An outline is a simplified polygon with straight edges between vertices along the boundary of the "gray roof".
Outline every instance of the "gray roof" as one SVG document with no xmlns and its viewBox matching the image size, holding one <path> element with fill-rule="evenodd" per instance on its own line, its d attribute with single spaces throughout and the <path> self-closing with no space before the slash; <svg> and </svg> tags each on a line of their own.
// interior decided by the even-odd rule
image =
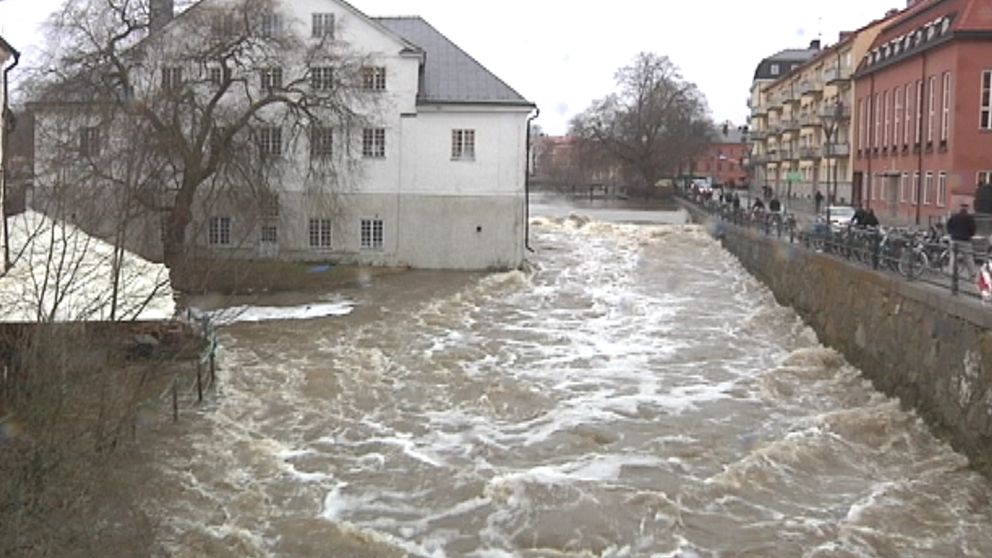
<svg viewBox="0 0 992 558">
<path fill-rule="evenodd" d="M 768 60 L 781 61 L 779 60 L 792 61 L 805 61 L 811 58 L 821 50 L 817 49 L 785 49 L 769 57 Z"/>
<path fill-rule="evenodd" d="M 755 70 L 754 79 L 774 80 L 790 72 L 793 68 L 798 66 L 818 55 L 821 51 L 818 46 L 816 48 L 800 49 L 785 49 L 762 60 Z M 779 73 L 772 73 L 771 68 L 773 64 L 779 65 Z"/>
<path fill-rule="evenodd" d="M 535 106 L 523 97 L 420 17 L 396 17 L 374 18 L 374 20 L 408 42 L 422 49 L 425 53 L 425 65 L 421 80 L 418 103 L 449 103 L 494 104 L 524 106 Z"/>
</svg>

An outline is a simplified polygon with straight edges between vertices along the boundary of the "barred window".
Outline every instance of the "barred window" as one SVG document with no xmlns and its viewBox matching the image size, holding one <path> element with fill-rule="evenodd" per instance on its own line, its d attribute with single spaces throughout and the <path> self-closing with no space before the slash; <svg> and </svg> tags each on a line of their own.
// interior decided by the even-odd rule
<svg viewBox="0 0 992 558">
<path fill-rule="evenodd" d="M 99 155 L 101 148 L 100 134 L 98 127 L 84 127 L 79 130 L 79 151 L 81 156 L 86 157 Z"/>
<path fill-rule="evenodd" d="M 162 82 L 162 89 L 165 91 L 176 91 L 182 86 L 182 67 L 164 67 L 161 72 Z"/>
<path fill-rule="evenodd" d="M 385 128 L 371 128 L 363 130 L 363 142 L 362 147 L 363 157 L 368 158 L 385 158 Z"/>
<path fill-rule="evenodd" d="M 269 13 L 262 15 L 260 25 L 260 33 L 262 37 L 270 38 L 279 36 L 282 31 L 282 15 Z"/>
<path fill-rule="evenodd" d="M 950 117 L 950 100 L 951 76 L 949 72 L 943 73 L 942 94 L 942 108 L 941 117 L 940 142 L 947 142 L 949 133 Z"/>
<path fill-rule="evenodd" d="M 264 68 L 260 71 L 261 83 L 261 87 L 268 90 L 279 89 L 282 87 L 283 74 L 282 76 L 282 68 L 278 67 Z"/>
<path fill-rule="evenodd" d="M 386 88 L 386 67 L 363 67 L 361 71 L 362 75 L 362 83 L 363 89 L 371 91 L 384 91 Z"/>
<path fill-rule="evenodd" d="M 987 70 L 982 72 L 980 103 L 980 128 L 987 130 L 992 129 L 992 98 L 989 97 L 992 95 L 992 70 Z"/>
<path fill-rule="evenodd" d="M 262 243 L 273 244 L 278 243 L 278 229 L 276 225 L 263 225 L 261 228 L 261 237 L 260 239 Z"/>
<path fill-rule="evenodd" d="M 383 239 L 384 234 L 383 221 L 380 219 L 361 219 L 361 249 L 382 249 L 384 244 Z"/>
<path fill-rule="evenodd" d="M 312 36 L 316 38 L 322 37 L 333 38 L 334 36 L 334 22 L 335 24 L 334 14 L 330 13 L 312 13 Z"/>
<path fill-rule="evenodd" d="M 260 154 L 267 157 L 280 156 L 282 153 L 281 128 L 277 127 L 265 127 L 258 130 L 257 140 Z"/>
<path fill-rule="evenodd" d="M 318 158 L 325 158 L 333 155 L 333 127 L 316 126 L 311 129 L 310 148 L 311 157 Z"/>
<path fill-rule="evenodd" d="M 451 156 L 453 160 L 475 160 L 475 130 L 469 129 L 457 129 L 452 131 L 451 142 Z"/>
<path fill-rule="evenodd" d="M 331 248 L 331 220 L 326 218 L 310 218 L 308 226 L 309 246 L 312 248 Z"/>
<path fill-rule="evenodd" d="M 216 246 L 226 246 L 231 244 L 231 219 L 228 217 L 210 217 L 208 225 L 208 244 Z"/>
<path fill-rule="evenodd" d="M 328 91 L 333 89 L 334 85 L 333 75 L 334 73 L 332 67 L 313 67 L 311 70 L 311 88 L 316 91 Z"/>
</svg>

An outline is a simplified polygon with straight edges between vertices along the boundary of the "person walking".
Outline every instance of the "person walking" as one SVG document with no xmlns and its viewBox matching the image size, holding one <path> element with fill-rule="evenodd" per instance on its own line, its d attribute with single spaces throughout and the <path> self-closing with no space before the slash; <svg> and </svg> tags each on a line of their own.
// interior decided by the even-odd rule
<svg viewBox="0 0 992 558">
<path fill-rule="evenodd" d="M 951 265 L 953 270 L 957 270 L 961 277 L 961 265 L 967 268 L 968 273 L 965 277 L 973 277 L 976 273 L 972 243 L 971 240 L 976 231 L 976 223 L 974 217 L 968 210 L 968 204 L 961 204 L 959 212 L 950 217 L 946 224 L 946 229 L 951 238 L 953 244 Z"/>
<path fill-rule="evenodd" d="M 819 214 L 822 204 L 824 197 L 822 193 L 818 189 L 814 196 L 815 210 L 815 214 Z"/>
</svg>

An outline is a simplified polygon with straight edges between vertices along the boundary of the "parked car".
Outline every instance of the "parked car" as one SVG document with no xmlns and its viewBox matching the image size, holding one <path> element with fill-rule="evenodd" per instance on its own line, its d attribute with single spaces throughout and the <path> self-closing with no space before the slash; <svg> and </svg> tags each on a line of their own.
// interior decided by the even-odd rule
<svg viewBox="0 0 992 558">
<path fill-rule="evenodd" d="M 850 206 L 830 206 L 821 211 L 822 216 L 826 219 L 829 211 L 829 221 L 831 226 L 845 226 L 851 223 L 851 220 L 855 213 L 855 208 Z"/>
</svg>

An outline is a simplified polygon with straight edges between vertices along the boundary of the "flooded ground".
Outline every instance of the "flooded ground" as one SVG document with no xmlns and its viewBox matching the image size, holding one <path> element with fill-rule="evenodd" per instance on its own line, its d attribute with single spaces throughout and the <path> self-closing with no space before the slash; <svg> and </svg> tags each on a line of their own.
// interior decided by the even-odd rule
<svg viewBox="0 0 992 558">
<path fill-rule="evenodd" d="M 919 419 L 877 391 L 837 353 L 821 345 L 815 335 L 699 227 L 684 223 L 684 214 L 617 207 L 570 209 L 546 200 L 533 208 L 529 270 L 497 274 L 411 273 L 373 278 L 336 293 L 282 296 L 261 303 L 292 308 L 226 326 L 221 333 L 221 387 L 211 408 L 160 434 L 150 457 L 158 464 L 140 492 L 148 510 L 159 522 L 158 552 L 174 556 L 406 556 L 495 558 L 581 556 L 992 556 L 992 487 L 967 467 L 966 460 L 933 437 Z M 314 319 L 311 304 L 326 313 Z"/>
</svg>

